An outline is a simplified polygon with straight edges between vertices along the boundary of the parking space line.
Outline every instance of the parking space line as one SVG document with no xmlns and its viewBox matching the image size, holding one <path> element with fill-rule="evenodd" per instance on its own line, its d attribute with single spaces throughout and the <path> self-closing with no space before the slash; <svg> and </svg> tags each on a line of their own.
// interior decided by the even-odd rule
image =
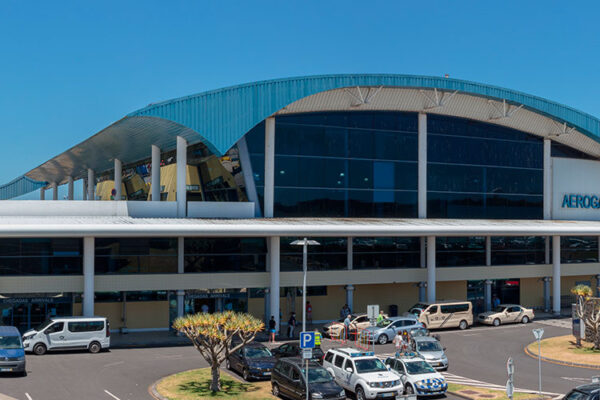
<svg viewBox="0 0 600 400">
<path fill-rule="evenodd" d="M 33 400 L 31 396 L 27 393 L 25 393 L 25 395 L 27 398 L 27 400 Z"/>
<path fill-rule="evenodd" d="M 114 399 L 116 400 L 120 400 L 119 398 L 107 390 L 105 388 L 104 392 Z"/>
</svg>

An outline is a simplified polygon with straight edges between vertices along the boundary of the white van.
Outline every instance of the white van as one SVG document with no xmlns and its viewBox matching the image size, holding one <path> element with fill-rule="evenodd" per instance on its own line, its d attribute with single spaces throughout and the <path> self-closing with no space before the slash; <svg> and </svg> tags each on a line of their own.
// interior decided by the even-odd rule
<svg viewBox="0 0 600 400">
<path fill-rule="evenodd" d="M 54 317 L 44 323 L 36 329 L 29 330 L 23 334 L 23 343 L 25 351 L 32 352 L 37 355 L 43 355 L 49 350 L 62 350 L 85 349 L 92 353 L 97 353 L 110 347 L 110 331 L 108 319 L 104 317 Z"/>
<path fill-rule="evenodd" d="M 472 303 L 469 301 L 438 301 L 440 302 L 429 303 L 425 302 L 414 305 L 409 311 L 409 313 L 416 315 L 419 321 L 428 329 L 448 328 L 459 327 L 462 331 L 473 325 Z"/>
</svg>

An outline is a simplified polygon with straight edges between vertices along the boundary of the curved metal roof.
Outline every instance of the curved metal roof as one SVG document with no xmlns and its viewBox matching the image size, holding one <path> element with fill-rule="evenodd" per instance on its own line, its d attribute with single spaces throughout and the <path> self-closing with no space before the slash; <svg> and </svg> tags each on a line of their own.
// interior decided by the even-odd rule
<svg viewBox="0 0 600 400">
<path fill-rule="evenodd" d="M 552 119 L 571 128 L 600 143 L 600 120 L 588 114 L 543 98 L 504 88 L 461 80 L 437 77 L 388 74 L 346 74 L 311 76 L 264 81 L 223 88 L 153 104 L 129 114 L 85 141 L 25 174 L 29 178 L 37 182 L 35 189 L 50 182 L 64 183 L 68 176 L 83 177 L 87 168 L 91 168 L 100 173 L 112 169 L 112 160 L 117 157 L 125 164 L 149 158 L 151 144 L 156 144 L 164 150 L 172 150 L 175 146 L 175 136 L 184 136 L 190 144 L 203 142 L 216 154 L 223 154 L 254 126 L 288 105 L 306 97 L 322 92 L 343 88 L 360 86 L 435 89 L 488 98 L 515 104 Z M 33 188 L 8 184 L 0 194 L 0 198 L 11 198 L 28 192 Z"/>
</svg>

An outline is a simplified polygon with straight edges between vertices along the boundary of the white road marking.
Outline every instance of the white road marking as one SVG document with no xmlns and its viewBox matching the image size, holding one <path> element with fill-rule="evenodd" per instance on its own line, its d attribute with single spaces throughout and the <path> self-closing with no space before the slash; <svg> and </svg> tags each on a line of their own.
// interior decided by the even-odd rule
<svg viewBox="0 0 600 400">
<path fill-rule="evenodd" d="M 103 369 L 104 368 L 120 365 L 126 363 L 123 361 L 119 361 L 115 362 L 103 365 Z"/>
<path fill-rule="evenodd" d="M 25 397 L 26 396 L 28 400 L 33 400 L 31 396 L 27 393 L 25 393 Z"/>
<path fill-rule="evenodd" d="M 116 400 L 120 400 L 119 398 L 107 390 L 105 388 L 104 392 L 114 399 Z"/>
<path fill-rule="evenodd" d="M 591 379 L 586 378 L 568 377 L 561 377 L 561 379 L 565 379 L 565 380 L 577 382 L 582 383 L 591 383 Z"/>
</svg>

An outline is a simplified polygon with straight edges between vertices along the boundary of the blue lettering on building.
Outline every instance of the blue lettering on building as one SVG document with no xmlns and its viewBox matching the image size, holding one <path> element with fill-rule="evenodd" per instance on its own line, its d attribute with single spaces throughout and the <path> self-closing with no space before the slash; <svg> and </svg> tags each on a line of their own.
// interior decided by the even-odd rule
<svg viewBox="0 0 600 400">
<path fill-rule="evenodd" d="M 569 194 L 568 194 L 563 195 L 562 208 L 600 209 L 600 197 L 596 195 Z"/>
</svg>

